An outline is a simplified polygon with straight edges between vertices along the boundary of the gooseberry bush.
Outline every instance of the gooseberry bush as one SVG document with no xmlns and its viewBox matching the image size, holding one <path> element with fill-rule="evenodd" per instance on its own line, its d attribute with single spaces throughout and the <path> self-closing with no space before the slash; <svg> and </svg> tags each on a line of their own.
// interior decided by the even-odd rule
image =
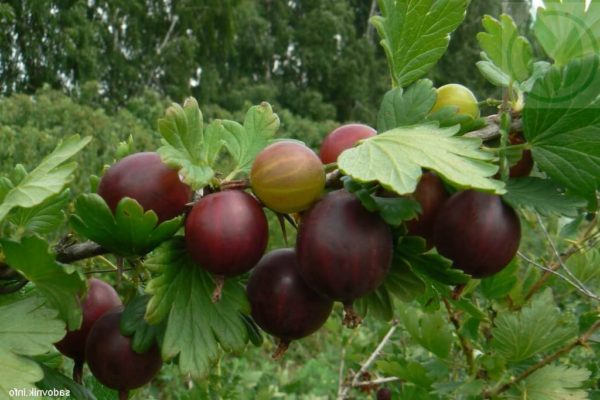
<svg viewBox="0 0 600 400">
<path fill-rule="evenodd" d="M 91 179 L 90 193 L 72 193 L 68 188 L 78 166 L 70 159 L 97 138 L 73 136 L 63 141 L 30 172 L 20 165 L 0 179 L 0 398 L 11 398 L 12 389 L 67 387 L 74 398 L 94 399 L 97 393 L 84 387 L 86 374 L 126 399 L 168 365 L 191 387 L 208 379 L 217 379 L 229 365 L 221 359 L 263 344 L 273 352 L 274 364 L 297 350 L 297 343 L 335 320 L 339 360 L 326 367 L 340 377 L 327 393 L 328 398 L 477 399 L 481 398 L 578 399 L 598 397 L 600 239 L 597 214 L 600 182 L 600 2 L 579 0 L 548 1 L 538 11 L 531 39 L 520 35 L 512 16 L 485 17 L 478 38 L 482 52 L 476 70 L 505 92 L 501 98 L 478 101 L 472 91 L 458 83 L 436 88 L 425 76 L 445 52 L 452 32 L 463 22 L 468 0 L 379 0 L 381 14 L 372 18 L 389 63 L 391 90 L 383 97 L 376 128 L 357 123 L 340 126 L 324 139 L 320 150 L 283 138 L 278 116 L 267 102 L 251 107 L 242 123 L 226 120 L 205 121 L 195 98 L 170 106 L 157 124 L 163 146 L 136 154 L 129 143 L 119 144 L 119 159 Z M 361 345 L 363 353 L 347 359 L 345 350 L 375 325 L 378 339 Z M 287 244 L 274 249 L 268 216 L 276 217 Z M 72 380 L 64 375 L 64 363 L 73 366 Z M 66 220 L 69 234 L 57 235 Z M 496 109 L 482 117 L 483 106 Z M 534 43 L 542 53 L 534 56 Z"/>
</svg>

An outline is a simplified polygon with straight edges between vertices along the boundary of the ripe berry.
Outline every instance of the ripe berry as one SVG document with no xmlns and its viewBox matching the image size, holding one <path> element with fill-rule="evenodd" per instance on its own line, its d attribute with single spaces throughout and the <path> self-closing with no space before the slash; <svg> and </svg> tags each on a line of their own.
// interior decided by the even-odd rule
<svg viewBox="0 0 600 400">
<path fill-rule="evenodd" d="M 189 187 L 181 181 L 177 171 L 164 164 L 157 153 L 149 152 L 143 152 L 130 155 L 120 160 L 106 171 L 99 184 L 98 193 L 106 202 L 114 213 L 120 200 L 125 197 L 133 198 L 147 211 L 152 210 L 157 214 L 159 223 L 176 217 L 184 212 L 186 204 L 190 201 L 192 193 Z"/>
<path fill-rule="evenodd" d="M 320 197 L 325 185 L 325 173 L 321 161 L 311 149 L 299 143 L 290 141 L 283 141 L 272 144 L 259 153 L 254 162 L 250 174 L 250 181 L 253 191 L 262 202 L 269 208 L 280 213 L 293 213 L 307 209 Z"/>
<path fill-rule="evenodd" d="M 524 177 L 529 175 L 533 169 L 534 163 L 532 156 L 531 150 L 524 150 L 522 153 L 522 158 L 514 165 L 510 168 L 509 175 L 511 178 Z M 517 134 L 511 134 L 509 137 L 510 144 L 515 145 L 526 143 L 524 139 L 521 135 Z"/>
<path fill-rule="evenodd" d="M 421 214 L 416 218 L 407 222 L 406 223 L 409 235 L 420 236 L 426 239 L 428 248 L 433 247 L 433 229 L 435 220 L 440 209 L 449 196 L 445 189 L 441 179 L 433 173 L 429 172 L 423 174 L 418 184 L 413 197 L 418 201 L 421 206 Z"/>
<path fill-rule="evenodd" d="M 327 164 L 336 162 L 339 155 L 345 150 L 351 148 L 360 140 L 369 138 L 377 134 L 376 130 L 366 125 L 360 124 L 348 124 L 339 127 L 331 132 L 322 142 L 319 156 L 323 164 Z"/>
<path fill-rule="evenodd" d="M 380 388 L 377 392 L 377 400 L 391 400 L 392 398 L 392 393 L 390 389 L 386 388 Z"/>
<path fill-rule="evenodd" d="M 472 190 L 468 190 L 454 194 L 442 207 L 435 222 L 434 233 L 434 243 L 439 253 L 453 261 L 455 267 L 460 269 L 476 278 L 481 278 L 495 274 L 507 266 L 516 254 L 519 247 L 521 233 L 519 217 L 511 207 L 503 202 L 500 196 L 492 195 Z"/>
<path fill-rule="evenodd" d="M 267 245 L 268 237 L 268 223 L 262 208 L 258 202 L 248 193 L 238 190 L 228 190 L 207 195 L 194 205 L 186 220 L 185 229 L 186 246 L 193 260 L 206 270 L 215 275 L 229 277 L 242 274 L 253 268 L 263 255 Z M 219 293 L 215 293 L 218 299 Z"/>
<path fill-rule="evenodd" d="M 353 301 L 374 291 L 383 281 L 390 267 L 392 258 L 393 242 L 391 230 L 378 215 L 368 212 L 356 198 L 344 190 L 338 190 L 327 195 L 304 214 L 299 229 L 297 241 L 297 249 L 301 275 L 308 285 L 324 296 L 344 303 L 346 310 L 345 325 L 355 326 L 360 322 L 357 315 L 353 313 L 352 306 Z"/>
<path fill-rule="evenodd" d="M 105 314 L 94 324 L 89 334 L 86 344 L 86 359 L 92 373 L 102 384 L 112 389 L 119 390 L 119 399 L 127 399 L 129 390 L 143 386 L 151 380 L 158 372 L 162 365 L 162 361 L 157 344 L 143 354 L 135 353 L 131 347 L 131 338 L 121 335 L 120 328 L 120 321 L 122 313 L 122 307 Z"/>
<path fill-rule="evenodd" d="M 254 269 L 248 281 L 247 288 L 247 293 L 251 306 L 252 316 L 258 325 L 265 331 L 281 340 L 280 347 L 273 357 L 278 357 L 282 355 L 291 340 L 300 339 L 313 333 L 323 325 L 331 313 L 333 302 L 319 295 L 304 282 L 299 274 L 297 256 L 294 249 L 279 249 L 266 254 Z"/>
<path fill-rule="evenodd" d="M 64 355 L 74 360 L 73 378 L 76 382 L 81 383 L 83 365 L 85 360 L 85 343 L 90 330 L 95 322 L 108 311 L 122 304 L 117 292 L 108 284 L 98 279 L 93 278 L 88 281 L 88 291 L 82 306 L 82 323 L 80 329 L 73 331 L 69 331 L 63 339 L 55 344 L 56 348 Z"/>
<path fill-rule="evenodd" d="M 453 106 L 458 108 L 458 114 L 468 115 L 474 119 L 479 118 L 480 112 L 477 100 L 473 93 L 467 87 L 457 84 L 448 84 L 437 89 L 437 99 L 431 112 L 433 113 L 446 106 Z"/>
</svg>

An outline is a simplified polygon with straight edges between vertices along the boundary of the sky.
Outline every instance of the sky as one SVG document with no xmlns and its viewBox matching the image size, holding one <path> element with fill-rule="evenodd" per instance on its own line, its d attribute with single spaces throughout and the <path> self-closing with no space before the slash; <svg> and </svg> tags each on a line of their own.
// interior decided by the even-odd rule
<svg viewBox="0 0 600 400">
<path fill-rule="evenodd" d="M 536 8 L 542 5 L 542 0 L 533 0 L 532 3 L 534 9 L 538 9 Z M 592 0 L 586 0 L 586 5 L 587 3 L 588 7 Z"/>
</svg>

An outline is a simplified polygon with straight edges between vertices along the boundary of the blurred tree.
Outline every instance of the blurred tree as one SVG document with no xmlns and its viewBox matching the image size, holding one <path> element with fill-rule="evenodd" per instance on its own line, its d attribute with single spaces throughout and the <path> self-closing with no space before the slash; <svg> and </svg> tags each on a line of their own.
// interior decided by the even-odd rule
<svg viewBox="0 0 600 400">
<path fill-rule="evenodd" d="M 232 113 L 245 108 L 249 102 L 255 103 L 265 100 L 300 117 L 321 121 L 361 121 L 374 125 L 381 97 L 389 85 L 386 62 L 376 34 L 367 20 L 377 11 L 376 0 L 177 0 L 0 0 L 0 94 L 17 92 L 34 93 L 45 85 L 66 91 L 88 105 L 113 110 L 150 89 L 178 101 L 189 95 L 197 96 L 203 104 L 213 104 Z M 480 57 L 475 35 L 481 30 L 481 18 L 485 13 L 499 17 L 503 2 L 472 0 L 465 24 L 453 35 L 448 52 L 430 76 L 440 85 L 449 82 L 459 82 L 472 87 L 481 99 L 493 95 L 495 90 L 477 73 L 474 64 Z"/>
</svg>

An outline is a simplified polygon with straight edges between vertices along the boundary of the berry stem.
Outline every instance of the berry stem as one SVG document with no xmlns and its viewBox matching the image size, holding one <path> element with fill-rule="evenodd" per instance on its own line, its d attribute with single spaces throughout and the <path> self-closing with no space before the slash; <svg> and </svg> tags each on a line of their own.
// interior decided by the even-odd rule
<svg viewBox="0 0 600 400">
<path fill-rule="evenodd" d="M 241 179 L 239 180 L 231 180 L 223 181 L 221 184 L 220 188 L 222 191 L 227 190 L 244 190 L 250 188 L 250 183 L 248 179 Z"/>
<path fill-rule="evenodd" d="M 280 339 L 277 347 L 275 351 L 272 355 L 273 360 L 281 360 L 285 353 L 288 349 L 291 342 L 291 341 L 283 339 Z"/>
<path fill-rule="evenodd" d="M 221 275 L 213 275 L 214 282 L 215 284 L 215 288 L 212 294 L 212 302 L 215 303 L 219 302 L 222 296 L 222 293 L 225 281 L 225 277 Z"/>
<path fill-rule="evenodd" d="M 74 365 L 72 373 L 73 382 L 74 381 L 79 384 L 82 384 L 82 380 L 83 370 L 84 361 L 81 359 L 75 359 L 74 361 Z"/>
<path fill-rule="evenodd" d="M 348 303 L 344 303 L 344 312 L 343 325 L 349 328 L 354 329 L 358 327 L 362 323 L 362 319 L 357 313 L 353 307 L 352 302 Z"/>
<path fill-rule="evenodd" d="M 129 396 L 128 394 L 128 390 L 120 390 L 119 393 L 119 400 L 128 400 Z"/>
</svg>

